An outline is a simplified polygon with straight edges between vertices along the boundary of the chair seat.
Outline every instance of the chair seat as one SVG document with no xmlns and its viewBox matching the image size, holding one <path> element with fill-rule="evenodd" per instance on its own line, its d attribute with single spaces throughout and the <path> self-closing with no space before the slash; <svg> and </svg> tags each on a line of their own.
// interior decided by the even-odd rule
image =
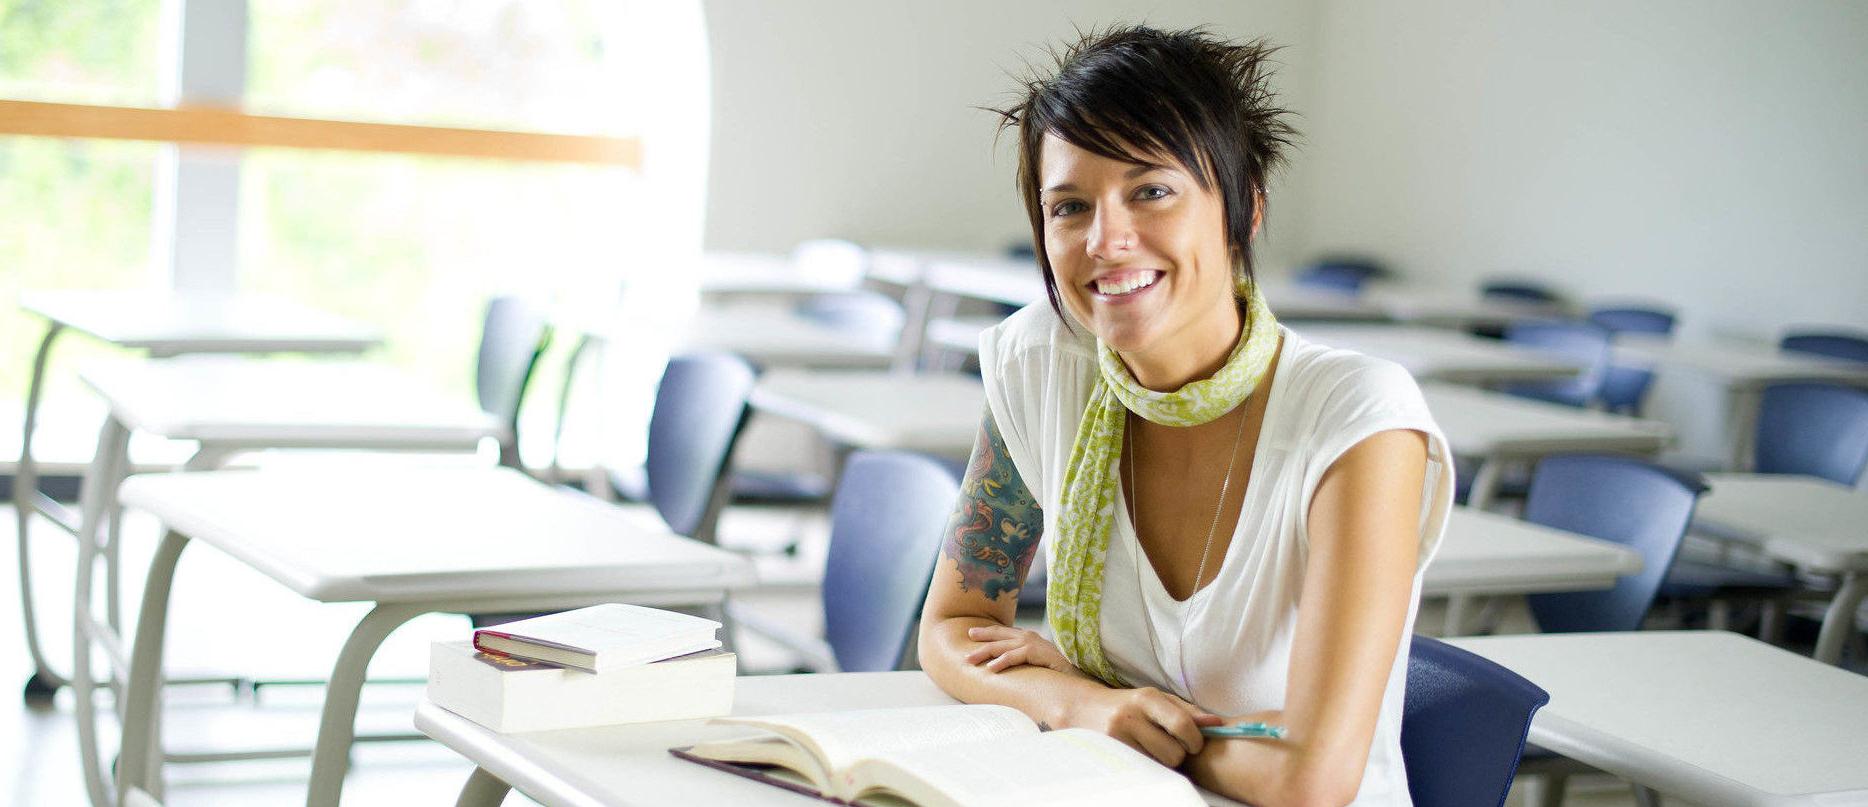
<svg viewBox="0 0 1868 807">
<path fill-rule="evenodd" d="M 1762 572 L 1703 562 L 1680 559 L 1673 564 L 1660 590 L 1661 596 L 1672 598 L 1698 598 L 1745 593 L 1770 594 L 1793 590 L 1799 586 L 1794 576 L 1787 572 Z"/>
</svg>

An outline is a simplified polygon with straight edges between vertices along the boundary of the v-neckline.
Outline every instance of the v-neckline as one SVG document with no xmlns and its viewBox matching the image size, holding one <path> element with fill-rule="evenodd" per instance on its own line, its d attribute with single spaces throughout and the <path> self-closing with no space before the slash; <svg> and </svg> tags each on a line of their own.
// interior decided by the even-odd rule
<svg viewBox="0 0 1868 807">
<path fill-rule="evenodd" d="M 1264 412 L 1250 461 L 1245 488 L 1241 493 L 1240 511 L 1214 576 L 1204 586 L 1196 579 L 1194 590 L 1184 599 L 1176 599 L 1166 588 L 1140 540 L 1138 527 L 1134 522 L 1133 513 L 1121 480 L 1117 479 L 1115 507 L 1122 527 L 1126 532 L 1133 562 L 1139 567 L 1138 575 L 1150 582 L 1150 589 L 1177 608 L 1185 608 L 1198 599 L 1223 577 L 1233 557 L 1241 529 L 1246 523 L 1247 512 L 1260 482 L 1258 471 L 1267 449 L 1265 437 L 1272 423 L 1281 394 L 1286 355 L 1291 345 L 1289 330 L 1280 325 L 1280 344 L 1276 359 L 1279 371 L 1271 378 L 1271 385 L 1265 397 Z"/>
</svg>

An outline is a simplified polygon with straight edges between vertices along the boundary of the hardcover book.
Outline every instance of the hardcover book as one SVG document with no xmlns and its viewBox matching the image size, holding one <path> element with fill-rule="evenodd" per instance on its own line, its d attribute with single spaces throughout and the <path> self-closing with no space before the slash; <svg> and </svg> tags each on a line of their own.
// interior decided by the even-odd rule
<svg viewBox="0 0 1868 807">
<path fill-rule="evenodd" d="M 605 604 L 478 629 L 474 633 L 474 647 L 502 655 L 598 672 L 645 664 L 723 646 L 716 636 L 720 622 L 677 612 L 624 604 Z"/>
<path fill-rule="evenodd" d="M 854 804 L 871 797 L 904 801 L 921 807 L 1145 804 L 1154 807 L 1205 804 L 1186 777 L 1102 733 L 1079 729 L 1045 731 L 1015 708 L 990 705 L 954 705 L 755 717 L 717 718 L 711 722 L 760 729 L 757 735 L 671 750 L 676 756 L 832 801 Z"/>
</svg>

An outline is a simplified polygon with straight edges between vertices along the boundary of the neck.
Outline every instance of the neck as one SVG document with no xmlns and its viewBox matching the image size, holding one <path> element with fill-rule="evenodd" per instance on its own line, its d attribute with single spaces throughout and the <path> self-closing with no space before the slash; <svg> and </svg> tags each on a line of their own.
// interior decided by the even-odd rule
<svg viewBox="0 0 1868 807">
<path fill-rule="evenodd" d="M 1244 321 L 1242 304 L 1226 304 L 1223 310 L 1189 325 L 1171 338 L 1147 349 L 1131 352 L 1117 352 L 1140 386 L 1156 392 L 1171 392 L 1195 381 L 1212 377 L 1224 366 L 1241 337 Z"/>
</svg>

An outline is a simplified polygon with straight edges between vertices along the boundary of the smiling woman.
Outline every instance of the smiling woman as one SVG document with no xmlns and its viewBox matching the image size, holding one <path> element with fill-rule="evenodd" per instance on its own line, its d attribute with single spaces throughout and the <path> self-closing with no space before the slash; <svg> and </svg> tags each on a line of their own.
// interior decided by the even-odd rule
<svg viewBox="0 0 1868 807">
<path fill-rule="evenodd" d="M 924 611 L 919 658 L 935 681 L 961 701 L 1010 704 L 1049 726 L 1097 728 L 1187 773 L 1204 786 L 1252 804 L 1405 804 L 1410 800 L 1399 740 L 1407 636 L 1418 606 L 1420 574 L 1439 542 L 1452 494 L 1451 454 L 1410 375 L 1394 364 L 1308 342 L 1279 324 L 1252 281 L 1251 245 L 1264 211 L 1266 178 L 1294 136 L 1270 89 L 1267 45 L 1228 43 L 1202 31 L 1170 32 L 1134 26 L 1088 36 L 1060 54 L 1056 74 L 1031 80 L 1021 103 L 1001 113 L 1020 135 L 1019 179 L 1051 305 L 1028 307 L 981 337 L 980 356 L 989 409 Z M 1019 589 L 1038 550 L 1046 553 L 1048 636 L 1011 627 Z M 1282 738 L 1207 741 L 1201 729 L 1239 720 L 1283 725 Z"/>
</svg>

